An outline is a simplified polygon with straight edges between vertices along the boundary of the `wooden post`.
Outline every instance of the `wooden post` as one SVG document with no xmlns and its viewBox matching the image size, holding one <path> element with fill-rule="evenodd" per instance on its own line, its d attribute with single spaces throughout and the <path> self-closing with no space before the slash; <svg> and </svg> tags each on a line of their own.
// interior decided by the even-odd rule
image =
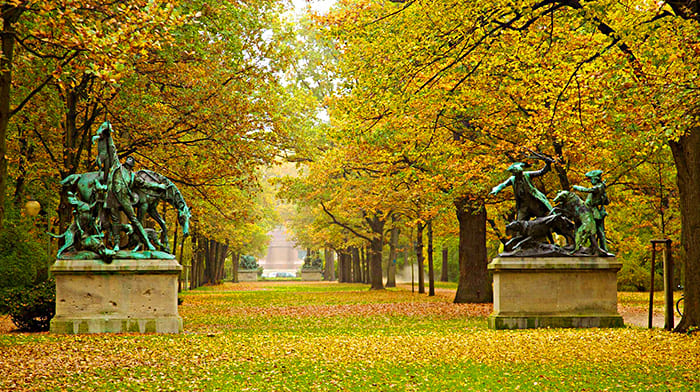
<svg viewBox="0 0 700 392">
<path fill-rule="evenodd" d="M 671 331 L 674 327 L 673 300 L 673 264 L 671 252 L 671 239 L 651 239 L 652 247 L 651 277 L 650 292 L 649 317 L 648 327 L 652 328 L 653 301 L 654 285 L 654 274 L 656 251 L 656 244 L 662 244 L 666 246 L 663 249 L 664 293 L 664 329 Z"/>
<path fill-rule="evenodd" d="M 671 240 L 667 239 L 665 244 L 664 261 L 664 281 L 665 303 L 665 307 L 664 328 L 669 331 L 672 331 L 674 327 L 674 316 L 673 307 L 674 303 L 673 298 L 673 262 L 671 252 Z"/>
<path fill-rule="evenodd" d="M 652 252 L 651 265 L 650 274 L 651 278 L 650 287 L 649 304 L 648 327 L 650 330 L 653 326 L 652 322 L 653 318 L 653 308 L 654 286 L 654 272 L 655 264 L 656 250 L 656 246 L 654 240 L 652 240 Z"/>
</svg>

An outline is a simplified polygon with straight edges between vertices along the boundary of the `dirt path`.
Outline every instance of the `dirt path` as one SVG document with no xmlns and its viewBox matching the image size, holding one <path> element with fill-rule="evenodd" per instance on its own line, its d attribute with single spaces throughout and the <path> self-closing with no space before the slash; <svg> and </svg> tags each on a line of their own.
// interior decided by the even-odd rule
<svg viewBox="0 0 700 392">
<path fill-rule="evenodd" d="M 645 328 L 648 327 L 648 310 L 644 309 L 620 306 L 619 304 L 618 311 L 621 314 L 626 325 Z M 653 328 L 664 328 L 664 314 L 656 311 L 653 315 L 652 324 Z M 676 313 L 674 316 L 674 325 L 677 325 L 680 321 L 680 317 Z"/>
</svg>

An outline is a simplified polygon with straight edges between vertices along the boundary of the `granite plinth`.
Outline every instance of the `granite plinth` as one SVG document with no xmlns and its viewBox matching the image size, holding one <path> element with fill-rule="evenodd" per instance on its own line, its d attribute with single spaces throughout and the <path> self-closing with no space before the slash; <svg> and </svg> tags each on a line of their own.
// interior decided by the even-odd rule
<svg viewBox="0 0 700 392">
<path fill-rule="evenodd" d="M 258 273 L 257 270 L 239 270 L 238 273 L 238 281 L 240 282 L 244 282 L 257 281 L 258 277 Z"/>
<path fill-rule="evenodd" d="M 488 267 L 493 273 L 494 310 L 489 319 L 489 328 L 496 329 L 555 328 L 624 327 L 623 319 L 617 310 L 617 282 L 616 275 L 622 265 L 612 257 L 501 257 L 493 260 Z"/>
<path fill-rule="evenodd" d="M 179 333 L 183 331 L 182 320 L 178 313 L 177 304 L 178 277 L 183 267 L 175 260 L 155 259 L 119 259 L 107 264 L 99 260 L 73 260 L 59 259 L 50 269 L 56 280 L 56 316 L 51 320 L 50 332 L 62 334 L 91 333 L 124 333 L 128 332 L 149 333 Z"/>
<path fill-rule="evenodd" d="M 301 280 L 304 281 L 322 281 L 323 279 L 323 275 L 321 270 L 309 269 L 306 270 L 302 269 L 301 272 Z"/>
</svg>

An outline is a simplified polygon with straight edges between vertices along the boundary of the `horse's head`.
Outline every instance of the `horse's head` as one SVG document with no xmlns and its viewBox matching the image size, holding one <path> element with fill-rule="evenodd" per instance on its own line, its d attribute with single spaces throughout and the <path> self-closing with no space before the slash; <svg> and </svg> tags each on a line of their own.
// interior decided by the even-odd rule
<svg viewBox="0 0 700 392">
<path fill-rule="evenodd" d="M 102 135 L 102 134 L 107 132 L 107 131 L 111 132 L 112 130 L 111 123 L 108 121 L 104 121 L 100 126 L 97 131 L 97 135 Z"/>
<path fill-rule="evenodd" d="M 94 143 L 98 141 L 102 138 L 103 138 L 105 134 L 109 134 L 112 130 L 111 123 L 108 121 L 104 121 L 100 126 L 97 131 L 96 135 L 92 137 L 92 143 Z"/>
<path fill-rule="evenodd" d="M 179 211 L 178 216 L 178 220 L 182 228 L 182 232 L 184 237 L 187 237 L 189 234 L 189 220 L 191 216 L 190 209 L 186 206 L 185 206 L 180 210 Z"/>
</svg>

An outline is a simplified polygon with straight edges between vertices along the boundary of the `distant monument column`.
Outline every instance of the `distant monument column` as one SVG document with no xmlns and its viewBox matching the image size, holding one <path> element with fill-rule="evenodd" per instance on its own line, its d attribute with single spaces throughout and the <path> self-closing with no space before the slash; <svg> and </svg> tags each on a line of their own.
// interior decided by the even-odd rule
<svg viewBox="0 0 700 392">
<path fill-rule="evenodd" d="M 289 240 L 287 232 L 283 226 L 279 226 L 269 233 L 271 239 L 268 248 L 267 255 L 260 261 L 260 265 L 264 268 L 264 271 L 287 272 L 296 273 L 303 263 L 303 257 L 300 256 L 301 249 L 296 247 L 295 243 Z"/>
</svg>

